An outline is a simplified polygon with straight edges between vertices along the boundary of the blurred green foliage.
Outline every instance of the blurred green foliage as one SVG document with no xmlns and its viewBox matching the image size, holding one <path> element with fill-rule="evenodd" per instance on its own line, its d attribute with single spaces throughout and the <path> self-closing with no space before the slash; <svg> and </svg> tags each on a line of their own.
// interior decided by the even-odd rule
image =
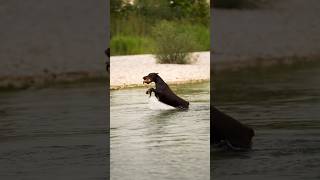
<svg viewBox="0 0 320 180">
<path fill-rule="evenodd" d="M 210 18 L 209 14 L 210 10 L 207 0 L 136 0 L 131 3 L 124 0 L 110 0 L 111 8 L 111 54 L 114 55 L 137 54 L 144 53 L 153 53 L 156 49 L 156 41 L 152 33 L 152 29 L 163 20 L 174 22 L 179 27 L 185 31 L 190 31 L 195 42 L 191 42 L 189 43 L 200 44 L 195 50 L 200 51 L 209 50 L 210 48 L 209 22 Z"/>
<path fill-rule="evenodd" d="M 147 37 L 131 36 L 121 35 L 117 35 L 113 37 L 111 43 L 110 41 L 110 46 L 112 50 L 112 54 L 115 55 L 128 55 L 135 54 L 152 53 L 154 49 L 154 43 L 153 39 Z"/>
<path fill-rule="evenodd" d="M 195 51 L 199 47 L 197 42 L 192 35 L 190 31 L 183 29 L 180 25 L 175 22 L 166 21 L 162 21 L 155 26 L 153 28 L 152 34 L 155 40 L 156 45 L 155 52 L 156 58 L 158 63 L 181 64 L 186 64 L 191 62 L 191 57 L 189 52 Z"/>
</svg>

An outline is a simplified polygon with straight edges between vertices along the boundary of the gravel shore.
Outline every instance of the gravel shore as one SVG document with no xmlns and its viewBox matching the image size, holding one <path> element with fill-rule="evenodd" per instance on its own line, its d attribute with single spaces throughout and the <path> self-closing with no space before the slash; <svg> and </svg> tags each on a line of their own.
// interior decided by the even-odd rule
<svg viewBox="0 0 320 180">
<path fill-rule="evenodd" d="M 111 89 L 117 89 L 121 88 L 130 87 L 143 86 L 142 81 L 142 77 L 150 73 L 154 72 L 158 73 L 167 83 L 171 84 L 188 83 L 204 81 L 208 81 L 210 78 L 210 52 L 196 52 L 198 53 L 193 53 L 193 57 L 197 57 L 197 61 L 191 64 L 177 65 L 179 64 L 157 64 L 154 56 L 150 54 L 146 55 L 120 56 L 112 56 L 110 63 L 111 70 L 110 71 L 110 85 Z"/>
</svg>

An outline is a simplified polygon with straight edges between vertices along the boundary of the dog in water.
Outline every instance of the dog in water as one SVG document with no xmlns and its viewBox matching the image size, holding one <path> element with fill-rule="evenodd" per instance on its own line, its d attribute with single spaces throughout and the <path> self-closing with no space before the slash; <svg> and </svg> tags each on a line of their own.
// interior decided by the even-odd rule
<svg viewBox="0 0 320 180">
<path fill-rule="evenodd" d="M 155 87 L 157 88 L 149 88 L 146 92 L 147 95 L 148 93 L 151 97 L 152 92 L 154 92 L 156 97 L 159 101 L 163 103 L 174 107 L 180 109 L 188 109 L 189 107 L 189 102 L 177 96 L 157 73 L 151 73 L 146 76 L 143 77 L 143 83 L 149 84 L 153 82 L 155 83 Z"/>
<path fill-rule="evenodd" d="M 247 150 L 251 148 L 252 143 L 252 139 L 255 134 L 253 129 L 243 124 L 231 117 L 231 116 L 227 115 L 216 108 L 212 106 L 211 107 L 211 119 L 212 117 L 211 124 L 211 132 L 213 133 L 211 139 L 211 144 L 218 147 L 227 147 L 228 149 L 235 150 Z"/>
</svg>

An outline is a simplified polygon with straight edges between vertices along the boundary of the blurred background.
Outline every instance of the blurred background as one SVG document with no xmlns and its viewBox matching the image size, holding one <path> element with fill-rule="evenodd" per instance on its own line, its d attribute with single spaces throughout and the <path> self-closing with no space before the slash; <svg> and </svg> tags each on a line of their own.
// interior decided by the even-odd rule
<svg viewBox="0 0 320 180">
<path fill-rule="evenodd" d="M 90 79 L 105 78 L 105 68 L 103 65 L 105 62 L 104 50 L 106 46 L 106 26 L 104 22 L 106 21 L 106 12 L 102 2 L 96 3 L 74 1 L 74 0 L 66 2 L 59 1 L 55 2 L 33 0 L 22 3 L 16 0 L 10 1 L 5 0 L 0 2 L 1 24 L 1 31 L 0 36 L 1 40 L 0 57 L 1 61 L 0 82 L 0 89 L 8 88 L 23 89 L 33 86 L 39 86 L 55 82 L 80 80 Z M 96 7 L 99 5 L 103 7 Z"/>
<path fill-rule="evenodd" d="M 214 105 L 233 117 L 255 129 L 256 135 L 253 140 L 253 151 L 243 153 L 231 152 L 223 152 L 212 149 L 212 159 L 211 163 L 212 177 L 218 179 L 318 179 L 317 167 L 319 166 L 320 115 L 319 111 L 320 103 L 319 85 L 320 67 L 319 59 L 320 41 L 319 1 L 315 0 L 302 1 L 298 0 L 214 0 L 211 9 L 212 48 L 211 52 L 212 68 L 212 93 Z"/>
<path fill-rule="evenodd" d="M 45 0 L 41 1 L 35 0 L 26 1 L 14 0 L 1 0 L 0 5 L 0 101 L 0 179 L 105 179 L 108 174 L 108 164 L 107 107 L 106 103 L 107 77 L 105 70 L 105 64 L 106 58 L 104 54 L 108 39 L 107 25 L 108 20 L 107 3 L 103 1 L 71 0 L 65 1 L 61 0 L 53 1 Z"/>
</svg>

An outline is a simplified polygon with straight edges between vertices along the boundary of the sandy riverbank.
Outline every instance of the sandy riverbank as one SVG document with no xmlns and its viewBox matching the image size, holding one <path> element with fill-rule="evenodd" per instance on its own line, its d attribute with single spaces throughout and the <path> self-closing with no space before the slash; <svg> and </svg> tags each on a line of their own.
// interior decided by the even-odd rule
<svg viewBox="0 0 320 180">
<path fill-rule="evenodd" d="M 142 81 L 142 77 L 152 72 L 158 73 L 167 83 L 172 84 L 206 81 L 210 80 L 210 52 L 198 52 L 193 54 L 194 57 L 197 57 L 197 61 L 191 64 L 180 65 L 176 64 L 157 64 L 154 56 L 150 54 L 146 55 L 120 56 L 112 56 L 110 64 L 111 68 L 110 73 L 110 85 L 111 89 L 117 89 L 121 88 L 130 87 L 143 86 Z"/>
</svg>

